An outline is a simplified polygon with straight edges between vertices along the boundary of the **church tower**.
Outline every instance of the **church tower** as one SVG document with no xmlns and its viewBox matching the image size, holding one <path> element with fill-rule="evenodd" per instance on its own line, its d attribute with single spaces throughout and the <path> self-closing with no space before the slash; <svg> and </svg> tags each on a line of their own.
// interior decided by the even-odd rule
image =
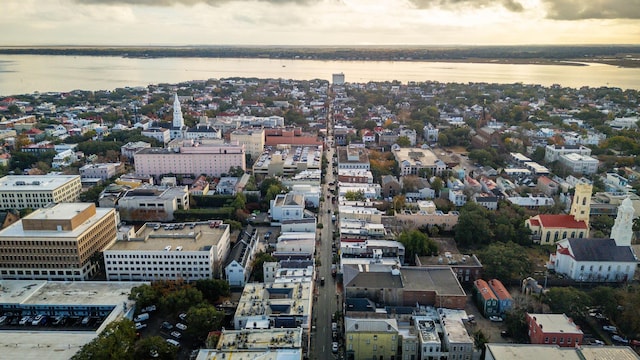
<svg viewBox="0 0 640 360">
<path fill-rule="evenodd" d="M 589 224 L 590 206 L 591 197 L 593 186 L 589 184 L 577 184 L 575 188 L 575 192 L 574 197 L 570 211 L 570 213 L 576 221 L 584 221 Z"/>
<path fill-rule="evenodd" d="M 611 231 L 611 238 L 615 240 L 617 246 L 630 246 L 632 237 L 632 228 L 635 210 L 629 197 L 626 197 L 618 208 L 617 216 Z"/>
<path fill-rule="evenodd" d="M 184 125 L 184 121 L 180 103 L 178 97 L 177 92 L 175 95 L 173 107 L 173 118 L 172 127 L 175 129 L 182 129 Z"/>
</svg>

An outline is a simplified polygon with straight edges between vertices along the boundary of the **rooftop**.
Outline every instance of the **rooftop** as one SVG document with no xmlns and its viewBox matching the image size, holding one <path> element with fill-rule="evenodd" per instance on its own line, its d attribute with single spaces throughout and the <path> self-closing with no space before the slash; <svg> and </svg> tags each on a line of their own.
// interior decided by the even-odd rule
<svg viewBox="0 0 640 360">
<path fill-rule="evenodd" d="M 495 344 L 491 343 L 486 345 L 487 349 L 487 355 L 496 360 L 515 360 L 544 359 L 575 360 L 636 360 L 640 358 L 630 347 L 624 346 L 583 346 L 579 348 L 567 347 L 560 347 L 556 345 L 516 344 Z"/>
<path fill-rule="evenodd" d="M 80 175 L 9 175 L 4 177 L 0 178 L 0 191 L 46 191 L 53 190 L 67 183 L 76 179 L 80 179 Z"/>
<path fill-rule="evenodd" d="M 253 360 L 257 359 L 262 360 L 298 360 L 302 359 L 302 349 L 279 349 L 263 351 L 265 350 L 250 351 L 244 350 L 228 351 L 209 349 L 201 349 L 197 355 L 196 360 L 224 360 L 228 359 L 241 360 Z"/>
<path fill-rule="evenodd" d="M 542 226 L 549 228 L 565 228 L 584 229 L 588 229 L 586 222 L 582 221 L 576 221 L 572 215 L 562 214 L 542 214 L 537 216 Z"/>
<path fill-rule="evenodd" d="M 240 330 L 223 330 L 220 338 L 218 342 L 218 348 L 225 351 L 241 349 L 250 350 L 282 348 L 300 348 L 302 345 L 302 328 L 297 328 L 293 329 L 262 329 Z"/>
<path fill-rule="evenodd" d="M 584 334 L 575 324 L 575 323 L 564 314 L 548 314 L 528 313 L 527 315 L 533 319 L 533 321 L 537 323 L 545 333 L 561 333 L 580 334 Z"/>
<path fill-rule="evenodd" d="M 414 148 L 400 148 L 393 151 L 394 155 L 399 164 L 406 161 L 413 165 L 419 163 L 423 166 L 433 166 L 439 160 L 435 154 L 430 149 Z"/>
<path fill-rule="evenodd" d="M 217 220 L 218 227 L 211 227 L 212 222 L 198 222 L 163 224 L 156 226 L 152 223 L 148 223 L 139 230 L 134 238 L 129 241 L 118 241 L 105 251 L 165 251 L 170 245 L 170 251 L 179 251 L 177 247 L 181 247 L 181 251 L 208 251 L 212 246 L 216 246 L 223 237 L 228 228 L 228 224 L 223 224 L 221 220 Z"/>
</svg>

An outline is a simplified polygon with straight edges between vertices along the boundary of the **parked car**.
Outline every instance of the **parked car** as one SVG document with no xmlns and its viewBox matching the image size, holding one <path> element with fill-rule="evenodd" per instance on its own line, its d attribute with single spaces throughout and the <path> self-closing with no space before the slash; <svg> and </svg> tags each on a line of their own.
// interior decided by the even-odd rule
<svg viewBox="0 0 640 360">
<path fill-rule="evenodd" d="M 186 325 L 181 323 L 177 323 L 175 327 L 178 328 L 178 329 L 183 331 L 187 329 L 187 326 Z"/>
<path fill-rule="evenodd" d="M 611 337 L 614 341 L 626 344 L 630 343 L 629 342 L 629 340 L 621 337 L 622 336 L 616 335 L 612 335 Z"/>
<path fill-rule="evenodd" d="M 146 313 L 156 311 L 157 309 L 156 305 L 151 305 L 146 307 L 141 310 L 142 313 Z"/>
<path fill-rule="evenodd" d="M 173 331 L 172 333 L 171 331 L 171 336 L 172 336 L 178 339 L 181 338 L 181 333 L 177 331 Z"/>
<path fill-rule="evenodd" d="M 134 322 L 140 322 L 148 320 L 150 316 L 149 315 L 148 313 L 142 313 L 140 314 L 134 318 Z"/>
<path fill-rule="evenodd" d="M 59 315 L 55 317 L 52 323 L 53 326 L 60 326 L 64 325 L 67 321 L 67 316 L 61 315 Z"/>
<path fill-rule="evenodd" d="M 595 339 L 595 340 L 592 341 L 592 344 L 597 345 L 605 345 L 605 343 L 603 341 Z"/>
<path fill-rule="evenodd" d="M 32 321 L 32 317 L 30 316 L 25 316 L 21 318 L 19 322 L 19 325 L 26 325 L 26 324 L 31 322 Z"/>
<path fill-rule="evenodd" d="M 501 337 L 506 338 L 508 338 L 510 335 L 508 331 L 506 330 L 502 330 L 501 333 Z"/>
<path fill-rule="evenodd" d="M 501 322 L 504 320 L 501 317 L 497 316 L 490 316 L 489 319 L 490 321 L 495 322 Z"/>
<path fill-rule="evenodd" d="M 332 326 L 330 327 L 332 327 L 332 331 L 336 331 L 337 329 L 337 324 L 336 322 L 332 322 Z"/>
<path fill-rule="evenodd" d="M 611 333 L 617 333 L 617 328 L 614 326 L 608 325 L 606 325 L 602 327 L 603 329 L 604 330 Z"/>
<path fill-rule="evenodd" d="M 162 329 L 171 330 L 173 329 L 173 325 L 170 323 L 166 321 L 162 323 L 161 327 Z"/>
<path fill-rule="evenodd" d="M 91 320 L 90 316 L 87 316 L 83 318 L 81 322 L 81 325 L 85 326 L 89 325 L 90 320 Z"/>
<path fill-rule="evenodd" d="M 634 346 L 640 346 L 640 340 L 638 340 L 634 339 L 630 341 L 630 344 Z"/>
<path fill-rule="evenodd" d="M 1 316 L 0 317 L 0 325 L 2 325 L 7 321 L 8 317 L 5 315 Z"/>
<path fill-rule="evenodd" d="M 332 352 L 337 353 L 338 351 L 338 343 L 336 342 L 332 342 Z"/>
<path fill-rule="evenodd" d="M 179 342 L 173 339 L 166 339 L 166 342 L 170 344 L 171 345 L 175 346 L 179 348 L 181 346 Z"/>
<path fill-rule="evenodd" d="M 137 322 L 139 323 L 135 323 L 135 326 L 136 330 L 139 330 L 147 327 L 147 324 L 141 323 Z"/>
<path fill-rule="evenodd" d="M 186 313 L 183 313 L 179 314 L 179 316 L 180 320 L 185 321 L 187 316 L 187 314 Z"/>
<path fill-rule="evenodd" d="M 46 318 L 44 315 L 40 315 L 40 314 L 36 316 L 32 319 L 31 325 L 35 326 L 44 325 L 42 324 L 46 323 Z"/>
</svg>

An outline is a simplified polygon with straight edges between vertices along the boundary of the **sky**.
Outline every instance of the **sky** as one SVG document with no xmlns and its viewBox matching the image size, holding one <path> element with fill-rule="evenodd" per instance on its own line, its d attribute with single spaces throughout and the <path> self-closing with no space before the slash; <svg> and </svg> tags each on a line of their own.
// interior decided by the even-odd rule
<svg viewBox="0 0 640 360">
<path fill-rule="evenodd" d="M 640 0 L 0 0 L 0 46 L 93 45 L 113 46 L 120 45 L 379 45 L 517 45 L 542 44 L 640 44 Z"/>
</svg>

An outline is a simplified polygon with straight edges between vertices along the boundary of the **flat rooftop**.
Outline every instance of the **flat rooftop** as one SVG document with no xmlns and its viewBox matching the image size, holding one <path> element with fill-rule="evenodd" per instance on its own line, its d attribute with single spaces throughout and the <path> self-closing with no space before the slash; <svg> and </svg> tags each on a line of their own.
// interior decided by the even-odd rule
<svg viewBox="0 0 640 360">
<path fill-rule="evenodd" d="M 561 333 L 559 332 L 574 334 L 582 334 L 583 332 L 577 328 L 577 326 L 572 322 L 569 319 L 566 315 L 562 314 L 544 314 L 535 313 L 527 315 L 533 317 L 537 324 L 541 326 L 544 332 L 553 333 Z"/>
<path fill-rule="evenodd" d="M 428 289 L 437 291 L 438 295 L 453 295 L 466 296 L 466 293 L 459 283 L 455 274 L 449 267 L 402 267 L 401 272 L 405 290 L 424 290 Z"/>
<path fill-rule="evenodd" d="M 419 163 L 423 166 L 433 166 L 439 160 L 435 153 L 429 149 L 415 148 L 401 148 L 392 152 L 400 165 L 403 161 L 407 161 L 413 165 Z"/>
<path fill-rule="evenodd" d="M 4 177 L 0 178 L 0 191 L 35 191 L 37 192 L 53 190 L 75 179 L 80 179 L 80 175 L 9 175 Z"/>
<path fill-rule="evenodd" d="M 638 360 L 640 358 L 629 346 L 583 346 L 579 348 L 562 348 L 558 346 L 526 344 L 487 344 L 487 353 L 492 355 L 492 358 L 496 360 L 519 360 L 542 359 L 581 360 Z"/>
<path fill-rule="evenodd" d="M 280 349 L 264 351 L 249 351 L 245 350 L 229 351 L 210 349 L 201 349 L 197 355 L 196 360 L 225 360 L 229 359 L 240 360 L 253 360 L 257 359 L 262 360 L 302 360 L 302 349 Z"/>
<path fill-rule="evenodd" d="M 0 283 L 0 304 L 26 304 L 37 305 L 41 304 L 62 305 L 115 305 L 126 301 L 132 287 L 138 286 L 146 282 L 51 282 L 44 280 L 2 280 Z"/>
<path fill-rule="evenodd" d="M 302 345 L 302 328 L 296 328 L 294 329 L 263 329 L 241 330 L 223 330 L 220 339 L 218 343 L 218 347 L 224 350 L 249 349 L 288 348 L 300 348 Z"/>
<path fill-rule="evenodd" d="M 148 223 L 138 231 L 135 237 L 128 241 L 118 241 L 105 251 L 163 251 L 167 246 L 171 246 L 171 251 L 176 251 L 177 246 L 182 246 L 182 251 L 208 251 L 211 246 L 215 246 L 219 243 L 228 227 L 228 224 L 221 224 L 219 228 L 210 227 L 209 222 L 189 222 L 187 223 L 176 223 L 168 224 Z M 155 224 L 161 225 L 156 229 Z M 173 225 L 173 229 L 168 227 Z"/>
<path fill-rule="evenodd" d="M 113 211 L 115 210 L 111 208 L 95 208 L 96 214 L 72 230 L 68 231 L 46 230 L 24 230 L 22 221 L 17 222 L 0 231 L 0 238 L 7 237 L 22 237 L 26 239 L 30 237 L 39 238 L 64 238 L 77 237 L 83 233 L 89 228 Z M 31 219 L 38 219 L 38 217 L 45 219 L 46 214 L 50 214 L 55 217 L 53 219 L 59 218 L 67 220 L 76 214 L 76 210 L 81 210 L 86 207 L 73 207 L 79 203 L 60 203 L 55 206 L 55 214 L 47 210 L 52 209 L 45 209 L 45 211 L 36 211 L 28 216 Z M 60 206 L 61 212 L 56 211 Z M 81 204 L 84 205 L 92 205 L 90 204 Z M 65 219 L 63 216 L 67 216 Z M 51 220 L 52 218 L 47 218 Z"/>
</svg>

